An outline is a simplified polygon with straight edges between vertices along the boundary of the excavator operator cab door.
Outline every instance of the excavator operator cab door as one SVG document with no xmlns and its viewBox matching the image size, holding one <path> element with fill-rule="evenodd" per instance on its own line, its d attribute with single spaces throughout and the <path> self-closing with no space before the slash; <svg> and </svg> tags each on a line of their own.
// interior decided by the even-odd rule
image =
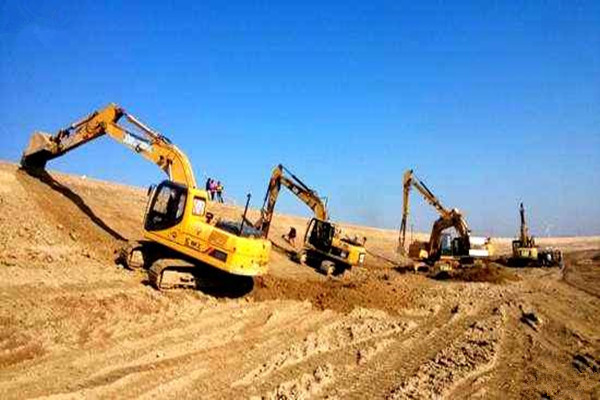
<svg viewBox="0 0 600 400">
<path fill-rule="evenodd" d="M 169 181 L 162 181 L 150 194 L 149 204 L 145 219 L 144 228 L 148 231 L 156 231 L 168 229 L 176 225 L 181 222 L 184 216 L 188 190 L 185 186 Z"/>
<path fill-rule="evenodd" d="M 519 252 L 519 248 L 521 247 L 521 241 L 519 240 L 513 240 L 512 243 L 512 250 L 513 256 L 518 256 Z"/>
<path fill-rule="evenodd" d="M 461 237 L 457 237 L 452 239 L 452 250 L 453 256 L 458 257 L 469 256 L 469 244 L 466 240 Z"/>
<path fill-rule="evenodd" d="M 322 251 L 326 252 L 330 252 L 335 231 L 335 229 L 333 225 L 326 221 L 321 220 L 314 218 L 310 221 L 305 239 L 309 244 Z"/>
<path fill-rule="evenodd" d="M 442 233 L 440 239 L 440 255 L 443 256 L 451 256 L 455 254 L 455 243 L 453 240 L 452 236 L 448 233 Z"/>
</svg>

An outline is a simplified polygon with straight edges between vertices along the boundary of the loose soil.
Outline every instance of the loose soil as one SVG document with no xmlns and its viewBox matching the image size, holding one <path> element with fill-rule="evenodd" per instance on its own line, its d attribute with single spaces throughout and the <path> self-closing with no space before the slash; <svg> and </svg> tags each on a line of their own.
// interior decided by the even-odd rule
<svg viewBox="0 0 600 400">
<path fill-rule="evenodd" d="M 462 273 L 448 280 L 434 280 L 419 274 L 396 272 L 403 260 L 395 256 L 396 232 L 364 227 L 344 226 L 349 233 L 367 236 L 370 253 L 365 267 L 353 269 L 341 277 L 326 277 L 289 260 L 284 253 L 273 252 L 269 275 L 256 279 L 251 293 L 235 298 L 191 290 L 159 292 L 148 286 L 145 271 L 127 271 L 114 262 L 123 241 L 139 238 L 146 190 L 55 173 L 40 178 L 27 175 L 11 164 L 0 164 L 0 397 L 4 399 L 41 397 L 64 398 L 310 398 L 578 398 L 591 398 L 600 394 L 600 238 L 560 238 L 555 240 L 567 253 L 565 269 L 509 269 L 495 265 Z M 272 236 L 276 240 L 292 226 L 303 232 L 306 219 L 276 214 Z M 234 206 L 210 206 L 220 216 L 239 217 L 241 210 Z"/>
</svg>

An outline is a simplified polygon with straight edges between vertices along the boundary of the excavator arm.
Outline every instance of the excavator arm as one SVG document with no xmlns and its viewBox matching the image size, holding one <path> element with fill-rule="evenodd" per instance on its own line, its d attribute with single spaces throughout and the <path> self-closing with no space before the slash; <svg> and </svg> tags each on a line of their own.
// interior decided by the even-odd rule
<svg viewBox="0 0 600 400">
<path fill-rule="evenodd" d="M 405 247 L 407 220 L 408 222 L 410 190 L 414 187 L 423 197 L 438 213 L 440 217 L 434 224 L 430 237 L 429 246 L 429 255 L 437 254 L 440 246 L 441 234 L 447 228 L 454 227 L 467 246 L 468 244 L 470 230 L 462 214 L 456 209 L 449 210 L 442 205 L 440 201 L 423 182 L 415 176 L 413 170 L 408 170 L 404 173 L 403 180 L 403 210 L 400 230 L 399 249 L 404 251 Z"/>
<path fill-rule="evenodd" d="M 150 128 L 120 107 L 114 104 L 110 104 L 104 109 L 96 111 L 52 135 L 38 132 L 34 133 L 27 148 L 23 154 L 21 161 L 22 168 L 35 169 L 44 168 L 47 162 L 62 155 L 103 135 L 107 135 L 118 142 L 125 145 L 134 151 L 155 164 L 166 173 L 171 181 L 195 188 L 196 184 L 191 164 L 187 156 L 174 145 L 164 136 Z M 138 132 L 133 132 L 119 123 L 124 117 Z"/>
<path fill-rule="evenodd" d="M 439 200 L 429 189 L 424 183 L 415 176 L 413 170 L 407 170 L 403 176 L 403 208 L 401 225 L 400 230 L 399 247 L 401 250 L 405 250 L 406 231 L 409 212 L 409 208 L 410 192 L 413 187 L 418 191 L 429 204 L 433 206 L 442 217 L 448 216 L 450 212 L 443 206 Z"/>
<path fill-rule="evenodd" d="M 272 220 L 277 199 L 282 185 L 288 189 L 312 210 L 316 218 L 324 221 L 328 220 L 328 213 L 324 203 L 315 191 L 311 189 L 285 167 L 280 164 L 274 168 L 270 179 L 268 188 L 261 211 L 260 219 L 253 225 L 262 232 L 264 237 L 267 237 Z"/>
<path fill-rule="evenodd" d="M 535 247 L 535 241 L 533 237 L 529 233 L 529 229 L 527 225 L 524 206 L 521 201 L 519 210 L 520 212 L 520 234 L 519 239 L 522 245 L 526 247 Z"/>
</svg>

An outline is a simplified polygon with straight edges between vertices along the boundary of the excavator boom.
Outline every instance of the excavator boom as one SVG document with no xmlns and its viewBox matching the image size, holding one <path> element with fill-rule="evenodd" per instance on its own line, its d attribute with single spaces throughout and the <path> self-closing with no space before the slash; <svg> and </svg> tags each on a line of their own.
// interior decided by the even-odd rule
<svg viewBox="0 0 600 400">
<path fill-rule="evenodd" d="M 120 107 L 114 104 L 110 104 L 103 109 L 96 111 L 52 135 L 39 132 L 34 133 L 22 157 L 21 162 L 22 167 L 28 169 L 35 169 L 44 168 L 47 162 L 68 152 L 101 136 L 106 135 L 123 144 L 150 161 L 154 163 L 166 173 L 171 181 L 195 188 L 196 184 L 191 164 L 186 155 L 182 152 L 165 137 L 153 130 Z M 119 123 L 124 118 L 139 131 L 137 133 L 129 130 Z"/>
<path fill-rule="evenodd" d="M 272 220 L 277 199 L 282 185 L 287 188 L 303 202 L 314 212 L 315 218 L 325 221 L 329 218 L 325 205 L 317 193 L 311 189 L 301 180 L 282 165 L 278 164 L 273 170 L 261 212 L 260 219 L 253 225 L 262 232 L 264 237 L 267 237 Z"/>
<path fill-rule="evenodd" d="M 437 211 L 440 216 L 438 220 L 434 223 L 430 237 L 428 248 L 429 258 L 437 258 L 440 249 L 442 232 L 450 227 L 454 227 L 461 238 L 463 242 L 463 246 L 469 247 L 470 230 L 462 214 L 456 209 L 447 209 L 423 182 L 415 176 L 413 170 L 408 170 L 404 173 L 403 180 L 403 209 L 399 241 L 399 251 L 405 252 L 406 234 L 406 230 L 409 212 L 409 205 L 410 191 L 414 187 L 431 206 Z"/>
<path fill-rule="evenodd" d="M 520 203 L 520 219 L 521 223 L 520 228 L 520 241 L 525 244 L 528 243 L 533 242 L 532 238 L 529 235 L 529 230 L 526 221 L 525 215 L 525 211 L 523 203 Z"/>
<path fill-rule="evenodd" d="M 410 190 L 414 187 L 420 193 L 427 202 L 435 208 L 442 218 L 451 219 L 450 217 L 451 211 L 447 210 L 441 203 L 439 199 L 435 196 L 423 182 L 415 176 L 413 170 L 407 170 L 403 176 L 403 208 L 401 225 L 400 229 L 399 246 L 400 250 L 404 252 L 406 240 L 406 233 L 409 211 Z"/>
</svg>

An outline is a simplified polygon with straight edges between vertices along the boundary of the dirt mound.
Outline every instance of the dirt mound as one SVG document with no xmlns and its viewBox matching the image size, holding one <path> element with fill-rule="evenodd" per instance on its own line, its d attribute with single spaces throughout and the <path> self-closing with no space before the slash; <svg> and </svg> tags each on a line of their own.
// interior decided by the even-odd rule
<svg viewBox="0 0 600 400">
<path fill-rule="evenodd" d="M 256 301 L 280 299 L 286 299 L 304 301 L 308 301 L 321 310 L 330 309 L 342 312 L 349 312 L 357 307 L 376 308 L 394 314 L 411 304 L 412 297 L 411 291 L 406 289 L 406 283 L 396 279 L 391 275 L 386 273 L 372 274 L 360 280 L 353 279 L 347 275 L 340 279 L 333 278 L 323 281 L 302 281 L 287 279 L 282 279 L 271 276 L 258 277 L 255 281 L 255 286 L 251 296 Z M 353 270 L 345 273 L 352 274 Z"/>
<path fill-rule="evenodd" d="M 600 285 L 597 283 L 598 271 L 600 271 L 600 251 L 594 251 L 592 250 L 565 255 L 566 261 L 563 276 L 564 281 L 571 286 L 600 299 Z"/>
<path fill-rule="evenodd" d="M 486 282 L 496 284 L 519 281 L 521 279 L 517 274 L 498 264 L 485 264 L 482 266 L 477 266 L 465 268 L 458 268 L 451 271 L 441 271 L 433 277 L 438 280 L 451 280 L 467 282 Z"/>
</svg>

